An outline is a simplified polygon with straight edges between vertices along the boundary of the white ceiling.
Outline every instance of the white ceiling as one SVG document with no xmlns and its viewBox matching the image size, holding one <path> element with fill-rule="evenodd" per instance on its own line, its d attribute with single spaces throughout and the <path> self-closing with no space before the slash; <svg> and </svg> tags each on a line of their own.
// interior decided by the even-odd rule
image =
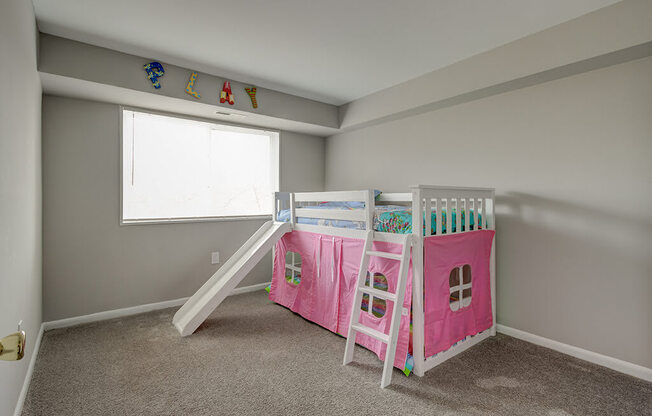
<svg viewBox="0 0 652 416">
<path fill-rule="evenodd" d="M 614 3 L 619 0 L 297 0 L 242 0 L 236 1 L 196 0 L 33 0 L 39 28 L 43 32 L 146 57 L 337 105 L 345 103 L 453 63 Z"/>
</svg>

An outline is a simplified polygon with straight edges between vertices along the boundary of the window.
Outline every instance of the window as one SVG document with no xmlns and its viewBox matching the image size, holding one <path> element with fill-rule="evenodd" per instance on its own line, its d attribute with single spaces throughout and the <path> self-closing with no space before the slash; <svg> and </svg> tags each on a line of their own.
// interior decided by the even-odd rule
<svg viewBox="0 0 652 416">
<path fill-rule="evenodd" d="M 449 276 L 449 286 L 450 288 L 449 303 L 451 310 L 455 311 L 469 306 L 471 302 L 472 290 L 472 283 L 471 266 L 467 264 L 452 269 Z"/>
<path fill-rule="evenodd" d="M 384 316 L 386 312 L 386 300 L 377 298 L 366 293 L 364 293 L 361 305 L 362 310 L 371 314 L 378 318 L 380 318 Z M 387 279 L 382 273 L 373 273 L 373 288 L 379 290 L 388 291 L 388 284 Z M 365 282 L 365 286 L 370 286 L 370 274 L 368 271 Z M 369 306 L 370 298 L 371 297 L 372 308 L 369 312 Z"/>
<path fill-rule="evenodd" d="M 230 126 L 128 110 L 122 111 L 122 208 L 121 222 L 128 223 L 213 219 L 224 217 L 246 217 L 270 215 L 272 210 L 272 192 L 278 190 L 278 133 Z"/>
<path fill-rule="evenodd" d="M 287 251 L 285 261 L 285 280 L 294 285 L 299 285 L 301 281 L 301 271 L 302 259 L 300 254 L 292 251 Z"/>
</svg>

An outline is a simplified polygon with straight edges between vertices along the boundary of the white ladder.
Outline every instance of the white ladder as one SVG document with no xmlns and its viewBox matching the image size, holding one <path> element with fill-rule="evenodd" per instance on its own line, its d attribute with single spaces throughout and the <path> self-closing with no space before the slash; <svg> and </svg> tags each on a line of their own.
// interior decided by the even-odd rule
<svg viewBox="0 0 652 416">
<path fill-rule="evenodd" d="M 356 291 L 353 303 L 343 363 L 347 365 L 352 361 L 355 344 L 355 339 L 358 332 L 379 340 L 387 345 L 381 384 L 381 388 L 387 387 L 391 382 L 393 367 L 406 287 L 411 243 L 411 234 L 402 235 L 402 250 L 401 254 L 377 251 L 373 251 L 374 231 L 370 230 L 367 234 L 356 286 Z M 391 320 L 389 334 L 385 334 L 374 329 L 363 325 L 359 323 L 360 305 L 365 292 L 369 295 L 369 311 L 372 311 L 373 297 L 392 301 L 394 305 Z M 365 285 L 369 262 L 371 256 L 395 260 L 400 262 L 399 273 L 395 294 L 373 288 L 373 275 L 369 280 L 369 286 Z"/>
</svg>

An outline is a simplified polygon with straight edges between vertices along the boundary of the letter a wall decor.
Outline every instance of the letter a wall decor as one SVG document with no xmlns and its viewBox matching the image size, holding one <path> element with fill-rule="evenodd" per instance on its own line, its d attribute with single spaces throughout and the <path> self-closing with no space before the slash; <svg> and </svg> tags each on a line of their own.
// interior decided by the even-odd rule
<svg viewBox="0 0 652 416">
<path fill-rule="evenodd" d="M 196 80 L 198 76 L 197 72 L 192 72 L 189 79 L 188 83 L 186 87 L 186 92 L 190 95 L 198 99 L 200 98 L 200 95 L 195 91 L 194 90 L 194 85 Z"/>
<path fill-rule="evenodd" d="M 234 105 L 235 102 L 233 92 L 232 94 L 231 86 L 229 81 L 225 81 L 223 85 L 222 90 L 220 93 L 220 103 L 224 103 L 228 101 L 229 105 Z"/>
</svg>

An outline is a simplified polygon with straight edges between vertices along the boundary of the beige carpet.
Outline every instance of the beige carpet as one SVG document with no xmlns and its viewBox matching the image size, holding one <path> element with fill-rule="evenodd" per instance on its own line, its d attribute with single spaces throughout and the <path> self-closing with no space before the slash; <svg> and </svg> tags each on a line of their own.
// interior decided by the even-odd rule
<svg viewBox="0 0 652 416">
<path fill-rule="evenodd" d="M 264 292 L 229 297 L 193 336 L 181 338 L 171 324 L 173 309 L 47 332 L 44 336 L 22 415 L 327 415 L 486 415 L 652 415 L 652 384 L 503 335 L 493 337 L 427 373 L 425 377 L 407 376 L 395 369 L 393 386 L 380 390 L 381 362 L 370 352 L 357 347 L 354 365 L 342 367 L 344 339 L 268 301 Z"/>
</svg>

